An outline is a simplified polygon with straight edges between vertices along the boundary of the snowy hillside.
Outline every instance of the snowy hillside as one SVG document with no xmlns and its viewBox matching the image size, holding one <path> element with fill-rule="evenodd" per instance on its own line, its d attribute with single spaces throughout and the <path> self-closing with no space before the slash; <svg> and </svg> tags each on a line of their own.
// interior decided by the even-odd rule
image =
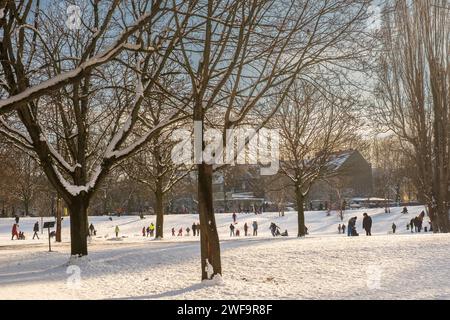
<svg viewBox="0 0 450 320">
<path fill-rule="evenodd" d="M 98 231 L 97 236 L 90 242 L 88 258 L 69 262 L 69 239 L 68 218 L 64 220 L 63 243 L 54 245 L 54 253 L 47 252 L 47 239 L 45 235 L 39 240 L 10 241 L 10 229 L 14 219 L 0 219 L 0 296 L 9 299 L 21 298 L 68 299 L 138 298 L 143 299 L 268 299 L 277 298 L 292 299 L 315 298 L 344 299 L 400 299 L 417 298 L 424 299 L 441 298 L 450 299 L 450 270 L 449 235 L 428 233 L 412 234 L 405 230 L 407 222 L 420 213 L 423 207 L 410 207 L 407 215 L 400 214 L 401 208 L 393 208 L 391 213 L 385 214 L 382 208 L 365 210 L 373 219 L 373 237 L 366 237 L 361 230 L 362 210 L 346 211 L 344 223 L 352 216 L 358 216 L 357 226 L 361 237 L 348 237 L 337 233 L 337 226 L 340 222 L 336 215 L 327 217 L 325 212 L 306 212 L 306 219 L 310 234 L 304 239 L 296 239 L 296 212 L 289 212 L 283 217 L 278 217 L 278 213 L 265 213 L 261 215 L 239 214 L 237 227 L 241 229 L 243 224 L 257 220 L 259 224 L 259 237 L 229 237 L 230 214 L 217 214 L 223 261 L 223 284 L 213 286 L 200 282 L 199 240 L 191 236 L 172 237 L 170 229 L 190 226 L 198 218 L 193 215 L 180 215 L 166 216 L 165 239 L 160 241 L 142 237 L 141 228 L 155 221 L 152 215 L 143 220 L 138 217 L 114 217 L 112 222 L 106 217 L 90 217 Z M 273 238 L 268 228 L 271 221 L 288 230 L 290 236 Z M 21 228 L 29 238 L 35 218 L 20 219 Z M 393 221 L 397 223 L 398 234 L 388 234 Z M 120 228 L 119 240 L 112 234 L 116 225 Z M 80 281 L 74 281 L 79 271 Z M 409 281 L 413 275 L 417 281 Z"/>
<path fill-rule="evenodd" d="M 112 217 L 112 221 L 106 216 L 91 216 L 88 222 L 93 223 L 98 232 L 95 241 L 99 241 L 115 239 L 114 230 L 116 225 L 119 226 L 121 241 L 150 241 L 142 236 L 142 228 L 156 222 L 156 216 L 147 216 L 142 220 L 137 216 Z M 398 233 L 406 233 L 406 224 L 423 210 L 423 206 L 409 207 L 409 214 L 401 214 L 401 208 L 392 208 L 391 213 L 385 214 L 383 208 L 354 210 L 346 210 L 343 223 L 346 225 L 349 218 L 354 216 L 358 217 L 357 222 L 358 231 L 362 231 L 362 223 L 363 213 L 367 212 L 373 220 L 372 234 L 387 234 L 390 230 L 393 222 L 398 226 Z M 260 215 L 242 213 L 238 214 L 236 227 L 243 234 L 243 225 L 247 222 L 250 231 L 252 221 L 257 221 L 259 226 L 258 231 L 258 237 L 271 237 L 269 226 L 271 222 L 275 222 L 283 231 L 287 229 L 290 236 L 297 236 L 297 212 L 286 212 L 284 217 L 279 217 L 278 212 L 268 212 Z M 337 235 L 338 231 L 337 227 L 341 222 L 335 211 L 328 217 L 325 211 L 307 211 L 305 215 L 306 223 L 310 236 L 316 236 Z M 171 237 L 171 229 L 175 228 L 177 232 L 179 228 L 190 228 L 193 223 L 198 221 L 198 215 L 189 214 L 165 215 L 164 241 L 192 241 L 192 237 L 185 236 L 185 229 L 183 233 L 184 237 Z M 29 239 L 32 234 L 33 225 L 36 221 L 40 222 L 40 218 L 21 218 L 19 225 L 28 237 L 26 241 L 14 242 L 8 241 L 11 237 L 11 227 L 14 222 L 14 218 L 0 219 L 0 245 L 10 244 L 39 243 Z M 216 214 L 216 220 L 221 240 L 229 239 L 229 227 L 232 221 L 232 213 L 226 214 Z M 70 218 L 66 217 L 63 221 L 63 241 L 69 241 L 70 237 L 69 222 Z M 53 218 L 45 218 L 44 221 L 53 221 Z M 423 226 L 428 226 L 427 219 Z"/>
</svg>

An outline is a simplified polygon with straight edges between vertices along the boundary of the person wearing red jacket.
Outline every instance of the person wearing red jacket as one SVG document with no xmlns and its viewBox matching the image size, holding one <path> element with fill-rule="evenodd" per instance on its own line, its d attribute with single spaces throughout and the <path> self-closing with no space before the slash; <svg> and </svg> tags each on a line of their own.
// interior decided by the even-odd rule
<svg viewBox="0 0 450 320">
<path fill-rule="evenodd" d="M 19 233 L 18 228 L 19 230 L 18 224 L 14 223 L 16 224 L 13 224 L 12 231 L 12 236 L 11 240 L 15 239 L 14 238 L 15 235 L 18 241 L 19 239 Z"/>
</svg>

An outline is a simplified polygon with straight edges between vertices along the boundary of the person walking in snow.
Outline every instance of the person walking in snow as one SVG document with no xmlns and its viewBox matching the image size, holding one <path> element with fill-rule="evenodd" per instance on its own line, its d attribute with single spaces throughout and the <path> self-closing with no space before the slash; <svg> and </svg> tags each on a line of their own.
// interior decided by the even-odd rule
<svg viewBox="0 0 450 320">
<path fill-rule="evenodd" d="M 411 233 L 413 233 L 414 227 L 414 218 L 410 220 L 410 225 Z"/>
<path fill-rule="evenodd" d="M 345 230 L 346 228 L 345 224 L 342 224 L 342 228 L 341 226 L 342 230 L 342 234 L 345 234 Z"/>
<path fill-rule="evenodd" d="M 95 228 L 92 223 L 91 223 L 89 227 L 89 230 L 90 236 L 93 236 L 95 232 Z"/>
<path fill-rule="evenodd" d="M 402 211 L 403 214 L 407 214 L 408 212 L 408 210 L 406 206 L 405 206 Z"/>
<path fill-rule="evenodd" d="M 192 225 L 192 228 L 193 236 L 196 236 L 196 226 L 195 221 Z"/>
<path fill-rule="evenodd" d="M 258 225 L 257 221 L 253 221 L 252 225 L 253 229 L 253 236 L 257 236 Z"/>
<path fill-rule="evenodd" d="M 366 213 L 364 213 L 363 216 L 364 216 L 362 224 L 363 226 L 363 228 L 366 232 L 366 236 L 371 236 L 372 218 Z"/>
<path fill-rule="evenodd" d="M 272 222 L 270 225 L 269 229 L 270 229 L 272 234 L 274 237 L 280 234 L 279 228 L 276 224 Z"/>
<path fill-rule="evenodd" d="M 247 222 L 246 224 L 245 222 L 243 229 L 244 227 L 244 232 L 245 236 L 247 236 L 248 228 Z"/>
<path fill-rule="evenodd" d="M 16 223 L 14 223 L 12 229 L 12 236 L 11 240 L 15 239 L 14 238 L 15 235 L 18 241 L 19 239 L 19 225 Z"/>
<path fill-rule="evenodd" d="M 393 222 L 392 227 L 393 234 L 395 234 L 396 228 L 395 222 L 394 224 Z"/>
<path fill-rule="evenodd" d="M 236 236 L 239 237 L 240 236 L 240 232 L 238 228 L 236 231 Z"/>
<path fill-rule="evenodd" d="M 190 229 L 188 226 L 186 229 L 186 236 L 189 236 Z"/>
<path fill-rule="evenodd" d="M 38 231 L 39 233 L 39 222 L 37 221 L 34 225 L 33 230 L 34 234 L 33 235 L 33 239 L 32 237 L 33 241 L 36 236 L 39 241 Z"/>
<path fill-rule="evenodd" d="M 172 236 L 175 236 L 175 228 L 173 227 L 171 231 L 172 231 Z"/>
<path fill-rule="evenodd" d="M 338 232 L 340 235 L 341 231 L 341 224 L 339 224 L 338 227 Z"/>
<path fill-rule="evenodd" d="M 142 229 L 142 236 L 145 237 L 146 235 L 146 229 L 144 226 Z"/>
<path fill-rule="evenodd" d="M 120 230 L 118 226 L 119 225 L 116 225 L 115 230 L 116 238 L 118 238 L 118 235 Z"/>
<path fill-rule="evenodd" d="M 182 235 L 183 231 L 183 228 L 180 228 L 178 232 L 178 235 L 176 236 L 182 236 L 183 234 Z"/>
<path fill-rule="evenodd" d="M 233 223 L 236 224 L 236 220 L 237 216 L 235 212 L 233 212 L 232 219 L 233 219 Z"/>
<path fill-rule="evenodd" d="M 233 236 L 235 236 L 234 230 L 235 228 L 233 224 L 230 224 L 230 228 L 229 226 L 230 230 L 230 237 Z"/>
</svg>

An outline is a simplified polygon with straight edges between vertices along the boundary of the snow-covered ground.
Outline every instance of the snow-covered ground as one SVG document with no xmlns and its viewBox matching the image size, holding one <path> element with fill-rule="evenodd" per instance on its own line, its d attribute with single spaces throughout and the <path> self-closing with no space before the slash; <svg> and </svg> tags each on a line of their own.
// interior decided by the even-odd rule
<svg viewBox="0 0 450 320">
<path fill-rule="evenodd" d="M 90 241 L 88 257 L 69 261 L 69 217 L 63 220 L 63 243 L 52 243 L 54 252 L 47 252 L 48 240 L 44 232 L 40 240 L 30 240 L 32 227 L 37 218 L 20 218 L 20 228 L 28 236 L 27 240 L 9 240 L 13 219 L 0 219 L 0 297 L 8 299 L 103 299 L 107 298 L 136 299 L 369 299 L 450 299 L 450 235 L 425 233 L 413 234 L 406 230 L 406 223 L 421 212 L 424 207 L 409 207 L 409 214 L 400 214 L 401 208 L 394 208 L 386 215 L 383 209 L 354 210 L 345 212 L 344 224 L 352 216 L 357 216 L 359 237 L 348 237 L 337 232 L 340 221 L 335 214 L 327 217 L 324 211 L 306 212 L 306 219 L 310 234 L 304 239 L 296 239 L 297 212 L 287 212 L 284 217 L 278 217 L 278 213 L 238 214 L 238 227 L 241 231 L 241 237 L 229 237 L 230 214 L 216 214 L 221 241 L 224 284 L 214 285 L 200 282 L 199 238 L 190 236 L 172 237 L 170 229 L 190 226 L 199 219 L 194 215 L 170 215 L 165 217 L 165 240 L 154 240 L 142 236 L 141 229 L 155 221 L 155 216 L 147 216 L 144 221 L 134 216 L 114 217 L 112 222 L 106 217 L 90 217 L 97 230 L 97 236 Z M 366 237 L 361 230 L 362 212 L 367 212 L 373 219 L 373 237 Z M 242 227 L 246 221 L 250 226 L 253 219 L 259 222 L 258 237 L 244 237 Z M 290 236 L 273 238 L 268 228 L 271 221 L 288 230 Z M 393 221 L 398 227 L 395 235 L 389 233 Z M 113 234 L 116 224 L 120 229 L 119 239 Z"/>
</svg>

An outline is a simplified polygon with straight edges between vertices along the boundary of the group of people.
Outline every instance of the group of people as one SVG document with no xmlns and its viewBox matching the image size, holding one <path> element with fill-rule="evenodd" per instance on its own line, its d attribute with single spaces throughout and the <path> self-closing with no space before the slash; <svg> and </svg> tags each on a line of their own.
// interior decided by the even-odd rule
<svg viewBox="0 0 450 320">
<path fill-rule="evenodd" d="M 147 236 L 148 237 L 152 237 L 154 236 L 155 226 L 152 221 L 148 227 L 143 226 L 142 233 L 143 237 Z"/>
<path fill-rule="evenodd" d="M 423 221 L 425 214 L 423 210 L 419 215 L 412 219 L 410 221 L 406 226 L 406 230 L 411 230 L 411 233 L 416 232 L 421 232 L 422 228 Z M 367 236 L 371 236 L 372 219 L 367 213 L 363 213 L 363 219 L 362 226 L 365 231 Z M 357 236 L 359 235 L 356 230 L 356 222 L 357 218 L 356 216 L 349 219 L 348 223 L 347 234 L 349 236 Z M 346 227 L 345 224 L 338 224 L 338 232 L 340 235 L 341 231 L 344 235 Z M 394 234 L 396 233 L 397 225 L 393 222 L 391 226 L 392 232 Z M 406 207 L 404 207 L 402 213 L 407 213 L 408 211 Z M 429 222 L 430 226 L 429 231 L 432 231 L 432 227 L 431 222 Z M 424 227 L 424 232 L 428 232 L 428 227 Z"/>
<path fill-rule="evenodd" d="M 411 233 L 416 232 L 420 232 L 422 231 L 422 227 L 426 233 L 428 230 L 427 226 L 423 228 L 423 221 L 425 214 L 425 213 L 423 210 L 419 215 L 412 219 L 411 219 L 409 224 L 407 224 L 407 230 L 411 229 Z M 429 231 L 433 231 L 431 222 L 429 222 Z"/>
<path fill-rule="evenodd" d="M 192 229 L 192 236 L 200 236 L 200 223 L 198 222 L 196 223 L 194 222 L 191 227 L 192 228 L 186 227 L 188 228 L 184 229 L 186 233 L 185 235 L 188 236 L 190 236 L 190 232 Z M 183 227 L 182 227 L 178 230 L 178 234 L 176 234 L 176 230 L 173 226 L 172 230 L 171 228 L 172 236 L 183 236 Z"/>
<path fill-rule="evenodd" d="M 356 227 L 357 217 L 355 216 L 351 217 L 348 221 L 347 228 L 347 236 L 359 236 L 359 234 L 356 229 Z M 366 233 L 366 236 L 371 236 L 372 220 L 372 219 L 367 213 L 363 213 L 363 217 L 362 226 Z M 342 229 L 342 233 L 345 233 L 346 228 L 344 224 L 343 225 L 339 225 L 338 228 L 339 234 Z"/>
<path fill-rule="evenodd" d="M 235 227 L 236 222 L 232 223 L 231 223 L 229 227 L 230 231 L 230 237 L 235 236 L 240 236 L 240 230 Z M 253 236 L 257 236 L 258 226 L 258 225 L 257 221 L 253 221 L 252 224 L 253 232 Z M 248 236 L 250 235 L 249 231 L 249 227 L 247 223 L 248 222 L 245 222 L 243 228 L 244 232 L 244 236 Z"/>
<path fill-rule="evenodd" d="M 15 240 L 14 239 L 15 236 L 17 240 L 25 240 L 26 238 L 24 232 L 20 230 L 19 225 L 19 217 L 16 216 L 15 221 L 14 225 L 13 223 L 11 234 L 12 232 L 12 236 L 11 240 Z M 39 223 L 37 220 L 33 227 L 33 231 L 34 233 L 32 239 L 34 240 L 36 236 L 39 241 L 39 234 L 38 236 L 39 228 Z"/>
<path fill-rule="evenodd" d="M 288 236 L 288 232 L 286 229 L 282 234 L 280 231 L 280 227 L 275 224 L 276 223 L 271 222 L 269 228 L 271 232 L 272 236 Z M 306 226 L 305 229 L 307 230 Z"/>
</svg>

